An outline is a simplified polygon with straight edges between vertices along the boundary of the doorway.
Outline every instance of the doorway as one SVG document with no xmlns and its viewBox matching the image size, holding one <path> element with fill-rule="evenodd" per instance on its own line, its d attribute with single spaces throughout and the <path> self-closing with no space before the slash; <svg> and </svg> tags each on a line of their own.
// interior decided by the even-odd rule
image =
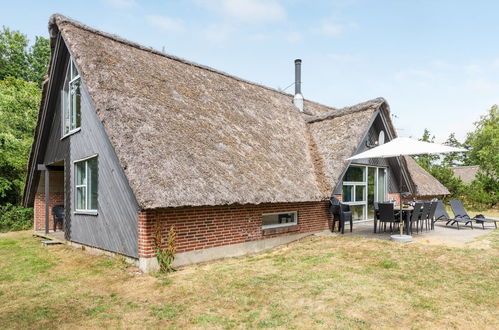
<svg viewBox="0 0 499 330">
<path fill-rule="evenodd" d="M 370 220 L 374 219 L 374 202 L 382 202 L 386 200 L 387 190 L 387 167 L 380 167 L 360 165 L 351 165 L 346 172 L 343 178 L 342 198 L 344 203 L 350 205 L 352 215 L 354 220 Z"/>
</svg>

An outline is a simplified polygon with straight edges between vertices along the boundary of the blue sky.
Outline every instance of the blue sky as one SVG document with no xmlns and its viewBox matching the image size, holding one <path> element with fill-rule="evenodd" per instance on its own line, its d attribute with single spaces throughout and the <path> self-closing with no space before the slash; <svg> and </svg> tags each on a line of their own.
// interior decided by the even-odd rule
<svg viewBox="0 0 499 330">
<path fill-rule="evenodd" d="M 420 137 L 426 126 L 442 143 L 452 131 L 461 139 L 473 128 L 473 123 L 493 105 L 499 103 L 499 1 L 382 1 L 340 0 L 336 1 L 220 0 L 151 1 L 129 0 L 58 1 L 25 1 L 17 0 L 0 2 L 0 24 L 22 31 L 32 38 L 36 35 L 47 36 L 47 22 L 50 15 L 56 11 L 86 24 L 166 52 L 275 88 L 284 88 L 294 82 L 293 59 L 303 58 L 302 90 L 305 98 L 336 107 L 350 105 L 380 96 L 388 99 L 400 136 Z"/>
</svg>

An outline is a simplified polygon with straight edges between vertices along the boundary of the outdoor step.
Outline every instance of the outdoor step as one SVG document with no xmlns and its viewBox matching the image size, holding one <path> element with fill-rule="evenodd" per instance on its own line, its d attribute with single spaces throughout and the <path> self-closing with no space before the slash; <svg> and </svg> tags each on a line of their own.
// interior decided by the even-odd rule
<svg viewBox="0 0 499 330">
<path fill-rule="evenodd" d="M 62 244 L 62 242 L 50 240 L 45 240 L 47 241 L 42 241 L 42 243 L 44 246 L 55 245 Z"/>
</svg>

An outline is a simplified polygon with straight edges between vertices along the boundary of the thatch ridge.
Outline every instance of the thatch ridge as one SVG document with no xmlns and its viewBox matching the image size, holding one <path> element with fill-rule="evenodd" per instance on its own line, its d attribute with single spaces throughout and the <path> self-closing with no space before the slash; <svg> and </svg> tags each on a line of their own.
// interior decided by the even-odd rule
<svg viewBox="0 0 499 330">
<path fill-rule="evenodd" d="M 90 32 L 113 40 L 120 43 L 145 51 L 161 56 L 206 70 L 219 74 L 238 81 L 254 85 L 263 88 L 288 96 L 292 99 L 294 95 L 275 88 L 270 87 L 262 84 L 245 79 L 208 66 L 157 50 L 151 47 L 147 47 L 135 42 L 119 36 L 96 29 L 78 21 L 61 14 L 55 13 L 50 17 L 48 26 L 49 28 L 49 34 L 53 39 L 57 35 L 58 25 L 61 24 L 67 23 L 79 28 Z M 337 110 L 336 108 L 325 105 L 319 102 L 305 99 L 304 102 L 305 106 L 304 113 L 310 112 L 313 116 L 313 113 L 309 110 L 331 111 Z M 312 106 L 313 109 L 308 109 L 307 105 Z"/>
<path fill-rule="evenodd" d="M 408 169 L 411 180 L 416 191 L 412 191 L 414 196 L 432 196 L 449 195 L 450 193 L 447 188 L 429 173 L 425 170 L 411 157 L 405 156 L 404 158 Z"/>
<path fill-rule="evenodd" d="M 480 167 L 481 166 L 475 165 L 471 165 L 467 166 L 457 166 L 449 168 L 453 171 L 453 175 L 457 178 L 461 179 L 464 183 L 469 184 L 475 179 L 479 171 Z"/>
<path fill-rule="evenodd" d="M 333 111 L 327 113 L 316 115 L 310 115 L 304 114 L 304 118 L 306 122 L 311 123 L 331 119 L 358 112 L 362 112 L 368 110 L 377 109 L 383 104 L 387 104 L 386 99 L 379 97 L 374 99 L 370 100 L 351 106 L 345 107 L 340 109 L 336 109 Z"/>
</svg>

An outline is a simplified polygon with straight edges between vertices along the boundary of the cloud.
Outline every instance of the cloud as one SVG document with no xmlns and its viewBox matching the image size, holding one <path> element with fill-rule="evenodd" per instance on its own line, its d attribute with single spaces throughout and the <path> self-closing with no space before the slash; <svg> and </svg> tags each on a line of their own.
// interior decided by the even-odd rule
<svg viewBox="0 0 499 330">
<path fill-rule="evenodd" d="M 333 37 L 337 37 L 343 34 L 345 27 L 344 25 L 331 23 L 327 22 L 323 22 L 322 24 L 312 29 L 313 32 L 324 35 L 324 36 Z"/>
<path fill-rule="evenodd" d="M 359 56 L 351 54 L 350 54 L 330 53 L 325 55 L 327 56 L 328 60 L 331 60 L 335 62 L 356 62 L 360 60 Z"/>
<path fill-rule="evenodd" d="M 218 43 L 222 43 L 226 41 L 230 37 L 233 32 L 233 28 L 232 27 L 228 25 L 213 24 L 208 26 L 203 30 L 203 35 L 205 39 L 211 42 Z"/>
<path fill-rule="evenodd" d="M 295 43 L 299 42 L 303 40 L 303 36 L 301 33 L 297 32 L 290 32 L 290 33 L 286 35 L 285 39 L 290 43 Z"/>
<path fill-rule="evenodd" d="M 152 26 L 156 27 L 166 32 L 175 33 L 180 33 L 185 31 L 185 27 L 182 20 L 165 16 L 157 15 L 147 15 L 146 18 L 147 22 Z"/>
<path fill-rule="evenodd" d="M 469 74 L 475 74 L 482 73 L 483 71 L 482 67 L 478 65 L 474 64 L 472 64 L 464 67 L 465 72 Z"/>
<path fill-rule="evenodd" d="M 262 22 L 283 21 L 286 17 L 286 13 L 284 8 L 276 0 L 195 0 L 195 3 L 209 9 L 220 13 L 228 18 L 246 22 Z"/>
<path fill-rule="evenodd" d="M 254 41 L 262 41 L 271 39 L 271 36 L 267 34 L 263 33 L 257 33 L 250 36 L 249 35 L 249 40 Z"/>
<path fill-rule="evenodd" d="M 135 0 L 106 0 L 105 2 L 109 4 L 110 6 L 118 8 L 132 8 L 137 6 L 137 4 Z"/>
<path fill-rule="evenodd" d="M 402 80 L 427 79 L 432 79 L 437 78 L 435 74 L 427 70 L 415 69 L 406 69 L 400 71 L 395 74 L 395 78 L 398 80 Z"/>
</svg>

